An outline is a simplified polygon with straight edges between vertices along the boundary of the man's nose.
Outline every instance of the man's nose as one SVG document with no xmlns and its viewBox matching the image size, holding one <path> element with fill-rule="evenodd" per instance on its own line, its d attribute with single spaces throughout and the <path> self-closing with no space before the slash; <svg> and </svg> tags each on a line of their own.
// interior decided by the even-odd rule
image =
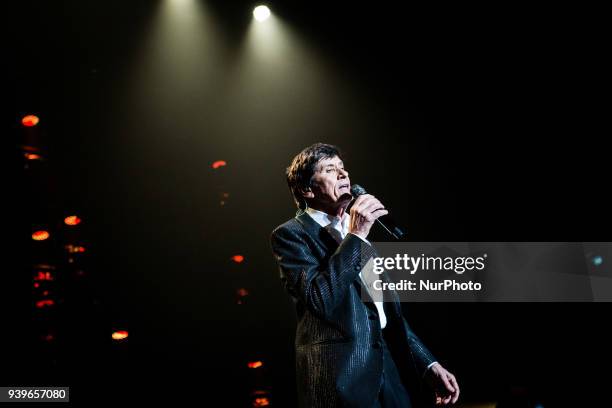
<svg viewBox="0 0 612 408">
<path fill-rule="evenodd" d="M 338 173 L 339 177 L 340 178 L 344 178 L 348 177 L 349 172 L 344 169 L 339 169 Z"/>
</svg>

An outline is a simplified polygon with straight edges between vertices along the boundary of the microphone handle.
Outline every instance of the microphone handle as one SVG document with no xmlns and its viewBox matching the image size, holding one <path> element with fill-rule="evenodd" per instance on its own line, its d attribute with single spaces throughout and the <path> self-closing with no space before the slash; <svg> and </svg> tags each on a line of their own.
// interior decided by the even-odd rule
<svg viewBox="0 0 612 408">
<path fill-rule="evenodd" d="M 396 224 L 392 218 L 388 214 L 380 217 L 376 219 L 377 223 L 392 236 L 398 241 L 403 239 L 406 234 L 406 232 Z"/>
</svg>

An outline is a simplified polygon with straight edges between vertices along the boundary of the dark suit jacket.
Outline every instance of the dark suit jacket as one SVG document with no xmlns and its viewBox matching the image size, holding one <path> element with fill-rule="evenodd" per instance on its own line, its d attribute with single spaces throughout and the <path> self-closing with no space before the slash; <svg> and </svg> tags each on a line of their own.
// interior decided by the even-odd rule
<svg viewBox="0 0 612 408">
<path fill-rule="evenodd" d="M 272 249 L 279 266 L 281 281 L 295 303 L 298 321 L 295 341 L 298 396 L 301 405 L 308 407 L 372 407 L 378 395 L 382 371 L 381 328 L 377 309 L 373 303 L 362 300 L 359 273 L 367 261 L 376 254 L 374 248 L 366 244 L 357 236 L 348 234 L 340 244 L 323 228 L 305 213 L 277 227 L 271 234 Z M 411 393 L 428 365 L 436 360 L 411 330 L 402 314 L 399 302 L 384 302 L 384 308 L 387 321 L 384 338 L 407 388 Z"/>
</svg>

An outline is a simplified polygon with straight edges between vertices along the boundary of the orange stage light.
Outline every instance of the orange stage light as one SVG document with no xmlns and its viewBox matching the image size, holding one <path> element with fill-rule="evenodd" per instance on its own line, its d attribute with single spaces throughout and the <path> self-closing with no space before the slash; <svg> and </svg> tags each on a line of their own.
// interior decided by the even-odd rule
<svg viewBox="0 0 612 408">
<path fill-rule="evenodd" d="M 32 239 L 38 241 L 42 241 L 48 239 L 50 235 L 47 231 L 41 230 L 39 231 L 37 231 L 32 234 Z"/>
<path fill-rule="evenodd" d="M 116 332 L 112 333 L 112 339 L 117 341 L 126 339 L 128 336 L 128 331 L 122 330 L 118 331 L 114 331 Z"/>
<path fill-rule="evenodd" d="M 252 368 L 253 369 L 258 368 L 264 365 L 262 361 L 256 361 L 254 362 L 248 362 L 248 368 Z"/>
<path fill-rule="evenodd" d="M 29 160 L 37 160 L 41 159 L 41 156 L 37 154 L 31 153 L 24 153 L 25 158 Z"/>
<path fill-rule="evenodd" d="M 269 406 L 270 404 L 270 402 L 268 398 L 264 397 L 258 397 L 260 398 L 255 398 L 255 400 L 253 402 L 253 407 L 260 407 Z"/>
<path fill-rule="evenodd" d="M 39 119 L 37 116 L 33 115 L 27 115 L 22 118 L 22 124 L 27 127 L 31 127 L 35 126 L 39 123 Z"/>
<path fill-rule="evenodd" d="M 75 226 L 81 223 L 81 219 L 79 218 L 75 215 L 71 216 L 66 217 L 64 221 L 66 225 L 73 226 Z"/>
<path fill-rule="evenodd" d="M 240 263 L 244 261 L 244 256 L 240 255 L 235 255 L 231 258 L 234 262 L 239 263 Z"/>
</svg>

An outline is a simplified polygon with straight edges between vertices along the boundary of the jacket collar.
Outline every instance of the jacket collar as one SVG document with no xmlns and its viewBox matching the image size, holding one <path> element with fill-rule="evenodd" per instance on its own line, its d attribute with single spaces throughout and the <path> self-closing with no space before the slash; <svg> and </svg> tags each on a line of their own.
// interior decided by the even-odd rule
<svg viewBox="0 0 612 408">
<path fill-rule="evenodd" d="M 307 213 L 303 212 L 295 217 L 302 225 L 309 234 L 322 245 L 329 248 L 330 250 L 335 251 L 339 245 L 330 233 L 316 221 Z"/>
<path fill-rule="evenodd" d="M 323 227 L 327 227 L 331 224 L 335 226 L 341 223 L 341 227 L 344 231 L 348 229 L 348 225 L 350 221 L 350 216 L 345 212 L 342 219 L 328 214 L 322 211 L 316 210 L 312 208 L 307 208 L 306 213 L 312 218 L 320 225 Z"/>
</svg>

